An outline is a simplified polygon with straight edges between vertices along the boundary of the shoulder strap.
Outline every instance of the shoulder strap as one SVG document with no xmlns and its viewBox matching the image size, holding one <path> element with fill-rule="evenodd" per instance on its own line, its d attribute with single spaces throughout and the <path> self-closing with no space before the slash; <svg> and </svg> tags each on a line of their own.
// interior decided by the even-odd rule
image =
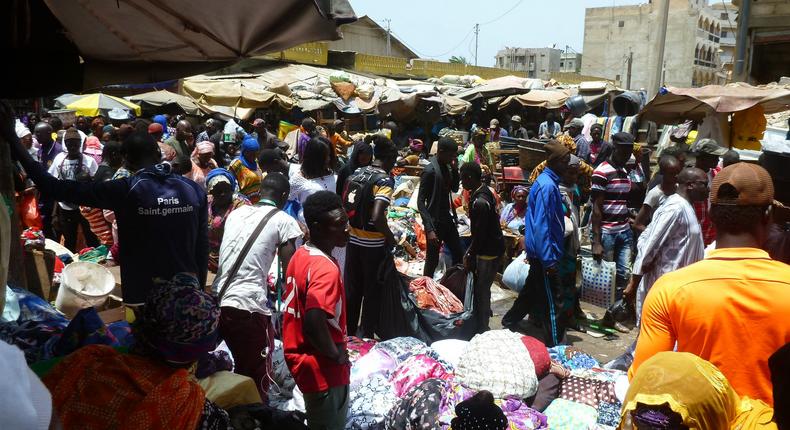
<svg viewBox="0 0 790 430">
<path fill-rule="evenodd" d="M 254 242 L 268 222 L 280 209 L 274 208 L 270 212 L 263 217 L 252 233 L 248 238 L 228 274 L 218 295 L 220 302 L 231 282 L 236 275 L 249 250 Z"/>
</svg>

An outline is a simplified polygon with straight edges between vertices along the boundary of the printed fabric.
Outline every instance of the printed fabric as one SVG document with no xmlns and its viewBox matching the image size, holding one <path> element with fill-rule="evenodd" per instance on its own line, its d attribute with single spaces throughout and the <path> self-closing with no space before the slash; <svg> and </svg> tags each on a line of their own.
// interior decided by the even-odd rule
<svg viewBox="0 0 790 430">
<path fill-rule="evenodd" d="M 614 382 L 607 382 L 599 380 L 583 378 L 572 375 L 563 380 L 560 391 L 560 398 L 588 405 L 597 409 L 600 403 L 619 403 L 615 394 L 615 386 Z"/>
<path fill-rule="evenodd" d="M 463 312 L 464 308 L 463 304 L 452 292 L 429 277 L 423 276 L 410 281 L 409 288 L 416 298 L 419 309 L 431 309 L 445 316 L 455 313 Z"/>
<path fill-rule="evenodd" d="M 423 354 L 419 354 L 409 358 L 399 365 L 389 379 L 393 386 L 396 396 L 401 397 L 410 390 L 425 380 L 433 378 L 446 380 L 452 377 L 439 362 Z"/>
<path fill-rule="evenodd" d="M 442 428 L 439 419 L 440 406 L 451 386 L 449 382 L 442 379 L 426 379 L 406 393 L 387 414 L 384 422 L 386 430 L 438 430 Z"/>
<path fill-rule="evenodd" d="M 193 381 L 185 369 L 176 369 L 151 359 L 135 355 L 123 355 L 108 346 L 92 345 L 80 349 L 62 360 L 43 380 L 52 395 L 53 403 L 64 428 L 97 429 L 178 429 L 191 430 L 197 428 L 204 410 L 205 396 L 199 385 Z"/>
<path fill-rule="evenodd" d="M 495 402 L 503 411 L 509 423 L 509 430 L 527 430 L 548 429 L 547 418 L 545 415 L 532 409 L 520 399 L 512 397 L 502 400 L 496 400 Z"/>
<path fill-rule="evenodd" d="M 371 339 L 359 338 L 355 336 L 346 336 L 346 347 L 350 362 L 353 364 L 360 358 L 368 354 L 378 341 Z"/>
<path fill-rule="evenodd" d="M 460 403 L 470 398 L 476 394 L 476 391 L 465 387 L 456 380 L 451 380 L 447 389 L 440 403 L 439 410 L 439 421 L 442 427 L 443 428 L 447 428 L 455 416 L 455 407 Z"/>
<path fill-rule="evenodd" d="M 397 362 L 388 354 L 380 350 L 374 348 L 367 354 L 356 361 L 352 367 L 350 378 L 352 384 L 358 381 L 364 380 L 376 374 L 382 375 L 386 378 L 389 378 L 397 368 Z"/>
<path fill-rule="evenodd" d="M 399 364 L 412 356 L 420 354 L 426 354 L 430 348 L 423 342 L 412 337 L 400 337 L 381 342 L 380 342 L 373 347 L 373 351 L 377 350 L 385 353 L 394 359 Z"/>
<path fill-rule="evenodd" d="M 553 430 L 570 430 L 587 429 L 596 425 L 598 418 L 598 413 L 596 409 L 588 405 L 575 402 L 560 398 L 553 401 L 544 412 L 549 428 Z"/>
<path fill-rule="evenodd" d="M 497 398 L 504 398 L 511 395 L 523 398 L 532 397 L 537 391 L 537 380 L 534 365 L 527 349 L 521 341 L 521 335 L 507 330 L 492 330 L 475 336 L 462 356 L 456 370 L 456 375 L 459 381 L 467 387 L 478 391 L 485 390 L 489 391 Z"/>
<path fill-rule="evenodd" d="M 236 177 L 240 193 L 244 195 L 252 204 L 256 204 L 260 199 L 260 189 L 262 178 L 261 172 L 259 170 L 253 171 L 243 164 L 241 160 L 237 158 L 227 167 Z"/>
<path fill-rule="evenodd" d="M 570 370 L 583 369 L 589 369 L 595 367 L 600 367 L 600 363 L 591 356 L 574 347 L 565 345 L 559 345 L 548 349 L 551 360 L 559 363 L 564 367 Z"/>
<path fill-rule="evenodd" d="M 383 429 L 385 417 L 396 403 L 398 399 L 393 390 L 392 384 L 382 375 L 376 375 L 350 386 L 349 409 L 345 428 L 353 430 L 368 430 Z"/>
</svg>

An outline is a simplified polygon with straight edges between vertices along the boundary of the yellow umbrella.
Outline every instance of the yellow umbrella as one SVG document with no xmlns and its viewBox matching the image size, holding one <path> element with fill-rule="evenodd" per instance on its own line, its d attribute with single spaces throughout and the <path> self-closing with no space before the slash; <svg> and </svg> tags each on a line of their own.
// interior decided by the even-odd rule
<svg viewBox="0 0 790 430">
<path fill-rule="evenodd" d="M 133 111 L 136 116 L 141 115 L 141 107 L 135 104 L 122 98 L 117 97 L 101 93 L 96 93 L 92 94 L 85 94 L 67 104 L 66 108 L 75 111 L 77 115 L 88 116 L 96 116 L 100 114 L 106 115 L 108 111 L 116 108 L 120 108 L 129 111 Z"/>
</svg>

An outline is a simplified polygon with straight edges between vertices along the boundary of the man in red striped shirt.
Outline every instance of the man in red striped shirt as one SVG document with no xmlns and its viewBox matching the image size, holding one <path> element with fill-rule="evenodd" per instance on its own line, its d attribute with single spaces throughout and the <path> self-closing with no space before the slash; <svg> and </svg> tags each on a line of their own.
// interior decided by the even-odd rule
<svg viewBox="0 0 790 430">
<path fill-rule="evenodd" d="M 626 166 L 633 152 L 634 137 L 628 133 L 621 132 L 612 136 L 613 151 L 609 159 L 598 165 L 592 176 L 592 197 L 593 204 L 591 237 L 593 258 L 600 262 L 601 258 L 616 262 L 617 269 L 616 284 L 616 299 L 620 299 L 630 276 L 630 269 L 634 239 L 629 220 L 628 197 L 632 187 L 632 180 Z M 627 333 L 628 329 L 618 322 L 610 321 L 614 328 Z"/>
</svg>

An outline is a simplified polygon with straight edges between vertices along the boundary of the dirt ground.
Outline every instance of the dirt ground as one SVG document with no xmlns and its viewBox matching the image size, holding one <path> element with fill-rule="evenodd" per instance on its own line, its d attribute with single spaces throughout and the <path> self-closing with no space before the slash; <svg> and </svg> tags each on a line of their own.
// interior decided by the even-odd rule
<svg viewBox="0 0 790 430">
<path fill-rule="evenodd" d="M 637 330 L 633 327 L 629 333 L 619 333 L 613 336 L 599 337 L 594 337 L 590 334 L 569 330 L 566 335 L 566 342 L 591 355 L 603 364 L 615 358 L 624 352 L 637 336 Z M 495 329 L 501 329 L 502 316 L 508 311 L 518 294 L 506 288 L 501 288 L 498 282 L 492 286 L 492 308 L 494 315 L 490 322 L 490 328 Z M 542 339 L 542 330 L 527 321 L 522 321 L 520 328 L 526 334 Z M 590 318 L 601 318 L 604 314 L 604 309 L 582 302 L 581 307 Z"/>
</svg>

